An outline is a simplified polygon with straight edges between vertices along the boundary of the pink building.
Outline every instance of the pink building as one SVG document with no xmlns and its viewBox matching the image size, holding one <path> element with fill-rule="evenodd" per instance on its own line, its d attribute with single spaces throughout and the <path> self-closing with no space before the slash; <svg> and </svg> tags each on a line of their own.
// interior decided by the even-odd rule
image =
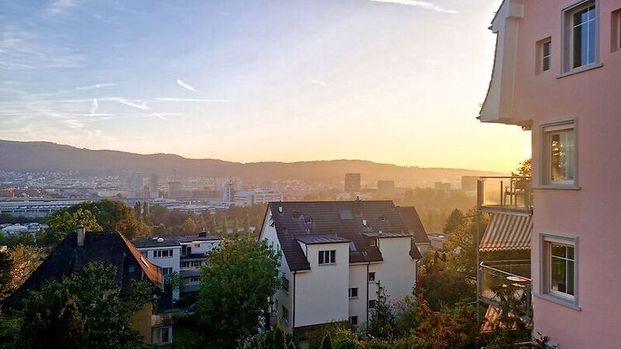
<svg viewBox="0 0 621 349">
<path fill-rule="evenodd" d="M 490 29 L 497 35 L 496 55 L 489 90 L 479 117 L 481 121 L 517 125 L 532 132 L 533 166 L 532 182 L 533 196 L 532 227 L 530 231 L 533 323 L 533 334 L 540 332 L 563 349 L 582 348 L 621 348 L 621 302 L 618 298 L 621 288 L 621 228 L 621 135 L 621 0 L 505 0 L 495 16 Z"/>
</svg>

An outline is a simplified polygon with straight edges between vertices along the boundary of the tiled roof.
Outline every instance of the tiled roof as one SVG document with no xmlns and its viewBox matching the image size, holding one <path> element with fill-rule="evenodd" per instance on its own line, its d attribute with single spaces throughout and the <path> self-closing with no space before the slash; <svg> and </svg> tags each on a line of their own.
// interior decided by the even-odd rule
<svg viewBox="0 0 621 349">
<path fill-rule="evenodd" d="M 428 237 L 424 227 L 416 210 L 415 207 L 397 207 L 401 216 L 409 231 L 413 236 L 416 243 L 431 243 Z"/>
<path fill-rule="evenodd" d="M 383 260 L 380 250 L 371 244 L 372 238 L 364 234 L 381 232 L 388 234 L 397 234 L 401 236 L 410 236 L 409 229 L 403 221 L 399 211 L 392 201 L 358 201 L 286 202 L 272 202 L 268 205 L 283 253 L 291 270 L 309 270 L 310 266 L 302 250 L 297 241 L 309 240 L 322 235 L 336 235 L 341 239 L 350 241 L 350 263 L 361 262 L 379 261 Z M 417 250 L 410 252 L 414 259 L 420 255 Z"/>
<path fill-rule="evenodd" d="M 82 272 L 87 265 L 92 262 L 100 262 L 114 267 L 117 271 L 116 280 L 124 293 L 131 292 L 131 280 L 146 279 L 157 285 L 163 285 L 163 276 L 161 268 L 152 263 L 141 254 L 131 242 L 118 232 L 86 232 L 84 246 L 77 246 L 77 240 L 76 233 L 69 234 L 51 253 L 16 292 L 7 299 L 6 304 L 16 304 L 25 296 L 28 290 L 35 290 L 40 288 L 43 282 L 53 279 L 59 279 L 64 276 Z"/>
</svg>

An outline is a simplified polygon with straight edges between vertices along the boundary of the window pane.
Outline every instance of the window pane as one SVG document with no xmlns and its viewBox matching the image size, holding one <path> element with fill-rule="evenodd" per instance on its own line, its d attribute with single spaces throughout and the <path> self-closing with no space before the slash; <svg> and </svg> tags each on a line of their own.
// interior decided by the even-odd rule
<svg viewBox="0 0 621 349">
<path fill-rule="evenodd" d="M 574 179 L 575 171 L 575 139 L 573 130 L 550 134 L 551 168 L 550 174 L 552 181 L 570 181 Z"/>
<path fill-rule="evenodd" d="M 566 283 L 566 269 L 565 260 L 553 257 L 552 256 L 551 271 L 551 283 L 550 288 L 551 290 L 565 293 L 567 292 Z"/>
<path fill-rule="evenodd" d="M 551 53 L 551 42 L 547 42 L 543 44 L 543 56 L 549 56 Z"/>
<path fill-rule="evenodd" d="M 567 273 L 567 289 L 566 293 L 571 294 L 569 295 L 574 295 L 574 261 L 567 261 L 566 267 Z"/>
<path fill-rule="evenodd" d="M 552 256 L 559 257 L 566 257 L 566 247 L 561 245 L 552 245 Z"/>
<path fill-rule="evenodd" d="M 544 57 L 542 66 L 542 70 L 545 71 L 549 70 L 550 68 L 550 57 Z"/>
</svg>

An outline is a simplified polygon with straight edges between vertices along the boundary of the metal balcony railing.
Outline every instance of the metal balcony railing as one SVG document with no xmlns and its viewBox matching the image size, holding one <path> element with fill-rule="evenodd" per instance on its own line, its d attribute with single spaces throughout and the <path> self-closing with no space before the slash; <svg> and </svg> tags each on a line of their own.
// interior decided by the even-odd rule
<svg viewBox="0 0 621 349">
<path fill-rule="evenodd" d="M 477 184 L 477 202 L 478 208 L 484 211 L 488 211 L 513 212 L 517 211 L 531 214 L 533 201 L 531 182 L 531 177 L 508 177 L 479 177 Z"/>
<path fill-rule="evenodd" d="M 514 308 L 512 312 L 521 317 L 532 318 L 531 299 L 531 292 L 532 288 L 530 276 L 530 260 L 514 260 L 512 261 L 488 261 L 480 263 L 480 298 L 483 302 L 496 307 L 508 306 Z"/>
</svg>

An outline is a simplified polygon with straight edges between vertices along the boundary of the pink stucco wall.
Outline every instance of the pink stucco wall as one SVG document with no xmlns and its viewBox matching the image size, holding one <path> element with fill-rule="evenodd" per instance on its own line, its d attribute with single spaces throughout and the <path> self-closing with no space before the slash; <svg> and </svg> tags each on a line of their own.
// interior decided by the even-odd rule
<svg viewBox="0 0 621 349">
<path fill-rule="evenodd" d="M 603 67 L 559 78 L 561 67 L 562 10 L 578 1 L 570 0 L 524 0 L 525 9 L 524 18 L 520 19 L 513 113 L 519 120 L 532 120 L 534 178 L 535 186 L 540 176 L 540 125 L 557 119 L 576 118 L 578 159 L 577 184 L 580 190 L 563 190 L 535 189 L 534 229 L 532 239 L 532 258 L 533 292 L 540 292 L 540 232 L 578 235 L 578 310 L 551 302 L 535 296 L 533 300 L 535 333 L 539 332 L 550 337 L 564 349 L 581 348 L 621 348 L 621 230 L 621 49 L 611 53 L 611 13 L 621 8 L 621 0 L 598 0 L 599 59 Z M 552 70 L 536 75 L 536 42 L 547 37 L 552 38 Z"/>
</svg>

